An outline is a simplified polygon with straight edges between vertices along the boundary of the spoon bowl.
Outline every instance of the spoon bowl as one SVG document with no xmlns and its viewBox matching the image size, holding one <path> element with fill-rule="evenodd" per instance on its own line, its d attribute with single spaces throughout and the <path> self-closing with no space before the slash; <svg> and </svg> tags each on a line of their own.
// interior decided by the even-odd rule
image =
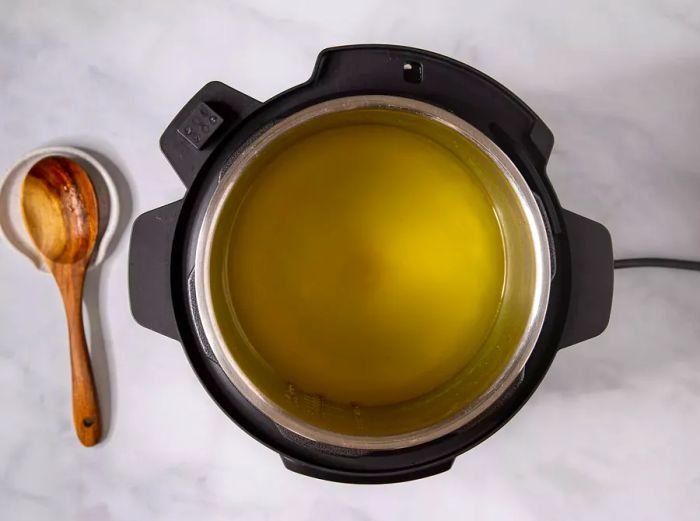
<svg viewBox="0 0 700 521">
<path fill-rule="evenodd" d="M 56 281 L 62 296 L 68 323 L 72 378 L 73 406 L 74 425 L 80 441 L 87 446 L 95 445 L 101 437 L 101 423 L 97 399 L 82 320 L 82 297 L 85 272 L 96 243 L 99 217 L 97 198 L 89 177 L 80 165 L 69 158 L 54 156 L 42 159 L 31 168 L 24 180 L 21 193 L 22 214 L 30 237 Z"/>
<path fill-rule="evenodd" d="M 50 157 L 41 160 L 32 167 L 25 179 L 22 191 L 22 207 L 27 228 L 32 239 L 41 254 L 49 261 L 62 264 L 74 263 L 89 258 L 94 248 L 97 237 L 98 211 L 97 199 L 91 182 L 85 171 L 74 160 L 58 157 Z"/>
</svg>

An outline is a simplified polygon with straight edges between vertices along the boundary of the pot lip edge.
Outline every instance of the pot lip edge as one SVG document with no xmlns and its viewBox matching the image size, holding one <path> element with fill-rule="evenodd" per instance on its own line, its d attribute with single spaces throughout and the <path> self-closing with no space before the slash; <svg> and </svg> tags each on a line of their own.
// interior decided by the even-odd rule
<svg viewBox="0 0 700 521">
<path fill-rule="evenodd" d="M 309 105 L 291 114 L 253 136 L 218 175 L 218 183 L 207 203 L 196 241 L 194 276 L 195 280 L 195 303 L 206 338 L 218 363 L 235 389 L 261 413 L 274 423 L 308 440 L 341 448 L 376 451 L 405 449 L 434 441 L 467 426 L 478 418 L 497 402 L 522 373 L 536 345 L 547 313 L 551 287 L 550 270 L 550 246 L 542 211 L 522 174 L 509 157 L 486 135 L 463 119 L 449 111 L 427 102 L 403 96 L 376 94 L 366 94 L 351 96 L 342 96 Z M 245 374 L 225 346 L 214 317 L 207 273 L 210 260 L 212 233 L 216 226 L 221 208 L 235 182 L 236 178 L 255 155 L 254 144 L 262 149 L 284 132 L 304 122 L 324 114 L 362 108 L 381 108 L 411 112 L 444 124 L 475 144 L 492 160 L 508 180 L 523 204 L 535 248 L 536 280 L 532 297 L 533 309 L 527 320 L 525 332 L 508 363 L 491 386 L 475 400 L 459 411 L 439 422 L 410 432 L 386 436 L 362 436 L 342 434 L 315 426 L 297 418 L 266 397 Z M 198 295 L 205 295 L 205 305 L 201 305 L 201 299 Z"/>
</svg>

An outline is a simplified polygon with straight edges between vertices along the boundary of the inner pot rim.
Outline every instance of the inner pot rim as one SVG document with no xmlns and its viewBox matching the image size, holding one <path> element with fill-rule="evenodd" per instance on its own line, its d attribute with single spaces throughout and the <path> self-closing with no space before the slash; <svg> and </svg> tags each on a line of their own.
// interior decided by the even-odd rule
<svg viewBox="0 0 700 521">
<path fill-rule="evenodd" d="M 231 382 L 253 406 L 278 425 L 312 441 L 345 448 L 371 450 L 392 450 L 419 445 L 443 436 L 471 422 L 493 405 L 514 382 L 524 367 L 536 343 L 544 321 L 550 288 L 550 249 L 545 224 L 536 200 L 522 175 L 504 152 L 484 134 L 454 114 L 427 103 L 408 98 L 382 95 L 365 95 L 339 98 L 313 105 L 289 116 L 259 134 L 237 153 L 232 163 L 219 176 L 219 182 L 208 204 L 197 241 L 195 260 L 195 297 L 201 325 L 215 358 Z M 344 434 L 324 429 L 303 421 L 269 399 L 244 373 L 227 347 L 214 315 L 209 271 L 214 233 L 222 208 L 238 178 L 245 170 L 248 164 L 266 147 L 284 133 L 308 121 L 327 114 L 356 109 L 378 109 L 402 111 L 427 118 L 450 128 L 474 144 L 494 162 L 517 197 L 527 220 L 533 245 L 535 282 L 530 311 L 524 331 L 509 361 L 498 377 L 485 392 L 456 413 L 435 424 L 409 432 L 384 436 L 361 436 Z"/>
</svg>

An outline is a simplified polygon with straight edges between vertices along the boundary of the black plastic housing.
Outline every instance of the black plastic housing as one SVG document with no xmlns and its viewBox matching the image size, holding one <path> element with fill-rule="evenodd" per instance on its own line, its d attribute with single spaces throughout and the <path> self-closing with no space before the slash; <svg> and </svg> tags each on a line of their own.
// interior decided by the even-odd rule
<svg viewBox="0 0 700 521">
<path fill-rule="evenodd" d="M 503 426 L 534 392 L 559 349 L 600 334 L 608 324 L 612 300 L 613 264 L 611 237 L 602 225 L 562 209 L 546 175 L 546 164 L 553 145 L 552 133 L 533 111 L 503 86 L 471 67 L 445 57 L 418 49 L 381 45 L 364 45 L 326 49 L 320 54 L 310 80 L 262 103 L 221 83 L 210 82 L 187 103 L 160 137 L 162 150 L 188 190 L 184 199 L 140 215 L 134 224 L 130 250 L 129 288 L 133 315 L 141 325 L 180 341 L 203 386 L 228 416 L 253 437 L 279 453 L 288 469 L 322 479 L 355 483 L 387 483 L 421 478 L 450 469 L 455 457 L 479 443 Z M 537 197 L 550 230 L 550 246 L 556 263 L 544 325 L 523 373 L 503 398 L 474 422 L 427 444 L 394 451 L 341 451 L 305 440 L 273 423 L 244 399 L 223 373 L 197 326 L 198 317 L 191 278 L 198 232 L 211 195 L 236 152 L 260 130 L 308 106 L 333 98 L 365 94 L 382 94 L 412 98 L 446 109 L 473 125 L 495 142 L 514 162 Z M 199 129 L 201 141 L 193 142 L 186 128 L 211 113 L 217 117 L 216 128 Z"/>
</svg>

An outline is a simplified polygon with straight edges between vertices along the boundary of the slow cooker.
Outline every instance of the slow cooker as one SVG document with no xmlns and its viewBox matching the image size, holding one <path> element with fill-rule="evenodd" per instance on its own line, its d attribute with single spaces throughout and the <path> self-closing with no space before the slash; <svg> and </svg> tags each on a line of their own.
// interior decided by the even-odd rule
<svg viewBox="0 0 700 521">
<path fill-rule="evenodd" d="M 554 136 L 540 118 L 511 92 L 479 71 L 443 56 L 411 48 L 381 45 L 359 45 L 321 51 L 310 80 L 262 103 L 217 81 L 207 84 L 182 108 L 160 138 L 161 149 L 187 189 L 183 199 L 141 215 L 134 223 L 130 249 L 129 285 L 132 313 L 139 324 L 179 341 L 204 387 L 227 415 L 253 437 L 279 453 L 287 469 L 318 478 L 352 483 L 385 483 L 421 478 L 450 469 L 456 456 L 484 440 L 509 420 L 538 386 L 558 350 L 600 334 L 608 323 L 612 299 L 613 260 L 610 236 L 602 225 L 561 208 L 545 171 Z"/>
</svg>

